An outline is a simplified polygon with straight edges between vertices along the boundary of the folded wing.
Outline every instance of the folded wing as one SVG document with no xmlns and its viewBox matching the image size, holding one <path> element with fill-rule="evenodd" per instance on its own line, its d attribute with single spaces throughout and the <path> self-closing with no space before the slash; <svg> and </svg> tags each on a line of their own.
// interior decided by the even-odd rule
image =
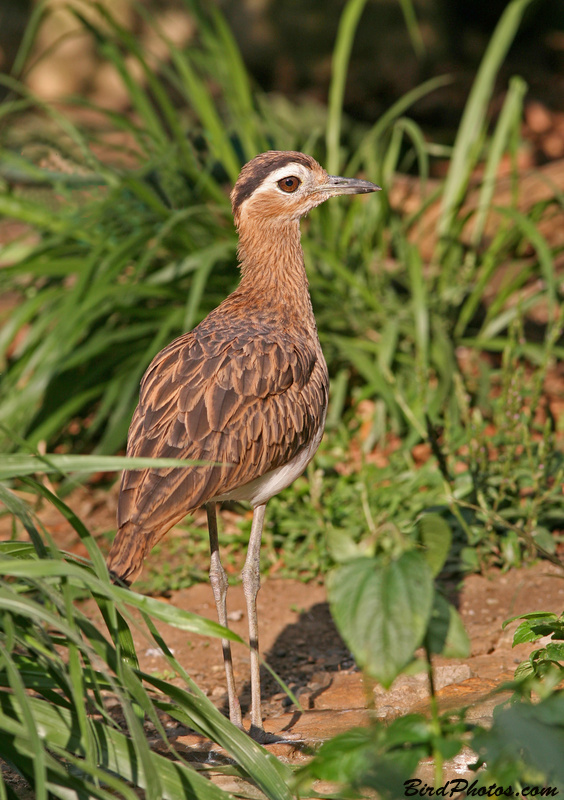
<svg viewBox="0 0 564 800">
<path fill-rule="evenodd" d="M 211 499 L 243 485 L 288 462 L 310 442 L 318 427 L 327 402 L 327 372 L 321 353 L 305 337 L 288 343 L 280 333 L 258 335 L 248 324 L 229 339 L 213 330 L 205 332 L 194 331 L 179 338 L 157 355 L 142 380 L 139 403 L 130 426 L 127 454 L 131 456 L 191 459 L 212 463 L 183 469 L 152 469 L 124 472 L 118 506 L 118 532 L 108 559 L 109 570 L 125 580 L 132 580 L 140 570 L 144 556 L 170 528 L 187 514 Z"/>
</svg>

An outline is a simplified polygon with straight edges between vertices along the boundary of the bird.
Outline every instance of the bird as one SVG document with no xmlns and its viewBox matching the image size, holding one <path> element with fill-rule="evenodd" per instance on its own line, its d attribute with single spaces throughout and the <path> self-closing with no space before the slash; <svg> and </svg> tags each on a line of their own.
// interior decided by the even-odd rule
<svg viewBox="0 0 564 800">
<path fill-rule="evenodd" d="M 260 584 L 260 546 L 267 502 L 301 475 L 316 452 L 322 438 L 328 402 L 329 378 L 317 331 L 309 291 L 300 236 L 300 218 L 330 197 L 374 192 L 381 188 L 366 180 L 329 175 L 311 156 L 295 151 L 267 151 L 245 163 L 229 197 L 238 237 L 238 258 L 241 276 L 237 288 L 192 330 L 180 336 L 155 356 L 141 381 L 139 401 L 129 429 L 127 456 L 192 459 L 209 463 L 193 467 L 125 470 L 121 481 L 117 513 L 117 532 L 106 562 L 113 580 L 129 584 L 139 576 L 148 552 L 178 521 L 205 505 L 210 543 L 210 580 L 220 625 L 228 627 L 226 600 L 228 580 L 220 559 L 216 505 L 224 501 L 247 501 L 254 510 L 247 553 L 241 575 L 248 617 L 251 697 L 249 734 L 258 741 L 268 741 L 261 714 L 260 665 L 256 600 Z M 229 640 L 222 639 L 230 721 L 244 730 L 241 708 L 236 691 Z"/>
</svg>

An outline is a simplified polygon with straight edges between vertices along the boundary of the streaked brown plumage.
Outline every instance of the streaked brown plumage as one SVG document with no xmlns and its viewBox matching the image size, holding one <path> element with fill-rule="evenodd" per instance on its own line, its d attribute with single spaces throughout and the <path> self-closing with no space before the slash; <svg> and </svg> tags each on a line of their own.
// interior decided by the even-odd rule
<svg viewBox="0 0 564 800">
<path fill-rule="evenodd" d="M 118 506 L 118 532 L 107 561 L 113 576 L 131 583 L 140 573 L 145 556 L 176 522 L 203 504 L 207 507 L 211 549 L 210 577 L 221 623 L 227 625 L 225 602 L 227 580 L 218 555 L 215 503 L 225 499 L 248 500 L 255 510 L 243 581 L 248 610 L 251 645 L 252 733 L 262 737 L 256 608 L 260 540 L 266 502 L 301 473 L 315 452 L 322 435 L 328 396 L 328 373 L 317 336 L 300 241 L 299 218 L 332 195 L 372 192 L 379 188 L 368 182 L 331 177 L 310 157 L 300 153 L 271 151 L 255 158 L 243 168 L 231 195 L 234 218 L 239 234 L 239 253 L 242 277 L 238 288 L 193 330 L 177 339 L 155 357 L 142 380 L 139 403 L 130 426 L 127 455 L 205 460 L 216 464 L 184 469 L 124 471 Z M 223 641 L 231 720 L 241 726 L 241 713 L 235 692 L 228 641 Z"/>
</svg>

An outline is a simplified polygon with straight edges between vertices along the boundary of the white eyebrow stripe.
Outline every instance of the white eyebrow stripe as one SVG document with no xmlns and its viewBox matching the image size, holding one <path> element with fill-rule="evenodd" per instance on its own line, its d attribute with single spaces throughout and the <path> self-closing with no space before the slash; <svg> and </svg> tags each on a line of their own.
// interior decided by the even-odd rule
<svg viewBox="0 0 564 800">
<path fill-rule="evenodd" d="M 261 184 L 256 189 L 260 191 L 263 187 L 271 185 L 284 178 L 294 176 L 303 181 L 310 173 L 303 165 L 296 162 L 290 162 L 282 167 L 278 168 L 267 175 Z"/>
</svg>

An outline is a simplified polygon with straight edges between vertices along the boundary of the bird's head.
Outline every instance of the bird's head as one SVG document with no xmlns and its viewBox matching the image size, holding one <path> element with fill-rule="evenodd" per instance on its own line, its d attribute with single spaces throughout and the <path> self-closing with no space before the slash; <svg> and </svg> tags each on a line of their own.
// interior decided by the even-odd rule
<svg viewBox="0 0 564 800">
<path fill-rule="evenodd" d="M 245 218 L 256 220 L 261 219 L 298 220 L 310 210 L 330 197 L 345 194 L 359 194 L 377 191 L 380 187 L 368 181 L 359 179 L 331 176 L 311 157 L 299 152 L 285 151 L 269 151 L 254 158 L 243 167 L 231 194 L 232 207 L 235 223 L 238 228 Z"/>
</svg>

